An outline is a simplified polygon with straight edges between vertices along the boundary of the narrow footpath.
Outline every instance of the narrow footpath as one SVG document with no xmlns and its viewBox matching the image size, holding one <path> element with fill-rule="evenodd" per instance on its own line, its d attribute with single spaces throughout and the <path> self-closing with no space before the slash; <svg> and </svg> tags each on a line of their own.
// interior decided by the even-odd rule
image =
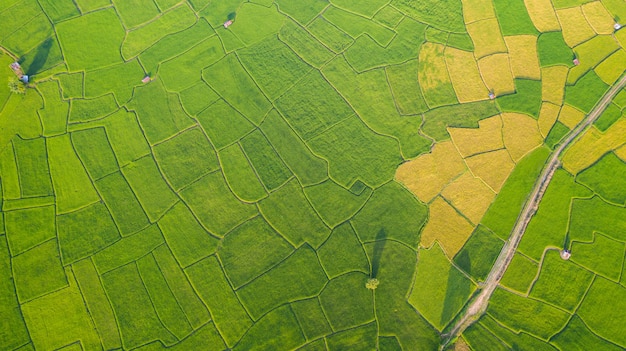
<svg viewBox="0 0 626 351">
<path fill-rule="evenodd" d="M 519 243 L 530 221 L 536 212 L 540 202 L 556 170 L 560 165 L 559 158 L 564 150 L 601 115 L 613 98 L 626 84 L 626 75 L 623 75 L 604 95 L 587 117 L 576 126 L 573 130 L 569 132 L 565 139 L 552 153 L 542 172 L 537 180 L 531 193 L 518 217 L 514 227 L 508 240 L 503 247 L 488 276 L 482 286 L 480 293 L 469 302 L 469 306 L 450 332 L 443 336 L 442 350 L 472 324 L 478 320 L 486 310 L 490 299 L 510 263 L 513 258 Z"/>
</svg>

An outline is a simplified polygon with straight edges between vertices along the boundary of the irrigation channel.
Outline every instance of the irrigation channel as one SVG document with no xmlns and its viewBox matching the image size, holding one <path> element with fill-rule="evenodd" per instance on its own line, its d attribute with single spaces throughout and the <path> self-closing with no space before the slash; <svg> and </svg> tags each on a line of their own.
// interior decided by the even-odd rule
<svg viewBox="0 0 626 351">
<path fill-rule="evenodd" d="M 477 321 L 487 309 L 490 298 L 498 285 L 508 266 L 513 258 L 519 243 L 530 221 L 536 212 L 539 205 L 556 169 L 560 166 L 559 158 L 564 150 L 601 115 L 615 95 L 626 85 L 626 75 L 623 75 L 619 81 L 608 90 L 585 119 L 576 126 L 552 153 L 548 161 L 544 167 L 519 215 L 508 240 L 503 247 L 480 291 L 469 303 L 468 307 L 448 334 L 444 335 L 441 350 L 445 349 L 446 346 L 472 324 Z"/>
</svg>

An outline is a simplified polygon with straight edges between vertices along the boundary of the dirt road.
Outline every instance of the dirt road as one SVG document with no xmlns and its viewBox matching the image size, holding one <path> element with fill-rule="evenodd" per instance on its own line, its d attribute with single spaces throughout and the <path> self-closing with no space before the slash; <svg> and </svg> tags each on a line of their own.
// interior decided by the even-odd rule
<svg viewBox="0 0 626 351">
<path fill-rule="evenodd" d="M 537 180 L 531 193 L 518 217 L 514 227 L 508 240 L 503 247 L 480 291 L 470 303 L 464 314 L 450 332 L 445 337 L 441 349 L 445 348 L 450 341 L 455 339 L 459 335 L 468 327 L 480 318 L 487 308 L 489 300 L 499 283 L 514 255 L 528 224 L 536 212 L 540 202 L 551 180 L 554 173 L 560 164 L 559 158 L 564 150 L 600 116 L 613 98 L 626 84 L 626 74 L 612 86 L 584 120 L 579 123 L 566 137 L 562 143 L 553 151 L 541 174 Z"/>
</svg>

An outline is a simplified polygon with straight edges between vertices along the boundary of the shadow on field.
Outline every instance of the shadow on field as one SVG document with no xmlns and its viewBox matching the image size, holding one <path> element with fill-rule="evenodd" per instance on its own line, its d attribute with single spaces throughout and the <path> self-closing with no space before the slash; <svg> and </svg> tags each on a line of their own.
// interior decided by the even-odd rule
<svg viewBox="0 0 626 351">
<path fill-rule="evenodd" d="M 377 233 L 376 238 L 373 249 L 372 260 L 372 265 L 371 278 L 376 278 L 380 264 L 381 257 L 386 243 L 387 236 L 384 228 L 380 228 L 382 229 Z"/>
<path fill-rule="evenodd" d="M 447 324 L 455 315 L 459 308 L 469 296 L 471 291 L 471 281 L 464 276 L 454 265 L 451 265 L 448 272 L 448 279 L 446 293 L 441 314 L 440 323 L 443 325 Z M 461 251 L 459 254 L 458 260 L 464 262 L 469 266 L 470 262 L 470 258 L 466 251 Z"/>
<path fill-rule="evenodd" d="M 27 69 L 26 74 L 30 76 L 35 74 L 39 72 L 39 70 L 43 67 L 47 60 L 51 49 L 53 44 L 52 38 L 48 38 L 43 42 L 41 44 L 37 49 L 37 51 L 32 61 Z"/>
</svg>

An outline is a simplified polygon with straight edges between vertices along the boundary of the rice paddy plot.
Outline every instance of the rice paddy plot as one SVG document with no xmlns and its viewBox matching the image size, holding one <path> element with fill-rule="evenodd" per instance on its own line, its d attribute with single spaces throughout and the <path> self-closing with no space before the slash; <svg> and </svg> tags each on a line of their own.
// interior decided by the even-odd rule
<svg viewBox="0 0 626 351">
<path fill-rule="evenodd" d="M 218 156 L 220 164 L 226 180 L 233 193 L 241 200 L 247 202 L 256 202 L 266 197 L 267 192 L 257 174 L 251 164 L 240 144 L 235 143 L 219 151 Z"/>
<path fill-rule="evenodd" d="M 591 348 L 604 351 L 620 351 L 622 348 L 596 335 L 581 319 L 578 315 L 574 315 L 565 328 L 551 339 L 550 342 L 561 349 L 569 349 L 578 351 L 582 351 Z"/>
<path fill-rule="evenodd" d="M 585 324 L 599 336 L 616 344 L 622 347 L 626 347 L 626 338 L 620 331 L 620 326 L 626 323 L 623 314 L 618 313 L 624 306 L 624 301 L 626 301 L 626 288 L 618 284 L 601 277 L 597 277 L 594 281 L 586 296 L 578 310 L 578 314 Z"/>
<path fill-rule="evenodd" d="M 515 290 L 523 294 L 527 294 L 530 289 L 533 282 L 534 282 L 538 272 L 539 264 L 535 261 L 517 252 L 516 252 L 501 281 L 501 285 L 507 288 Z"/>
<path fill-rule="evenodd" d="M 419 51 L 419 64 L 418 75 L 419 83 L 429 108 L 433 108 L 445 105 L 451 105 L 458 102 L 455 93 L 446 64 L 446 60 L 444 52 L 445 46 L 438 44 L 424 43 Z"/>
<path fill-rule="evenodd" d="M 219 100 L 219 97 L 216 92 L 209 87 L 206 83 L 202 81 L 180 92 L 180 101 L 184 109 L 188 115 L 197 116 L 209 106 Z"/>
<path fill-rule="evenodd" d="M 565 90 L 566 78 L 568 74 L 568 67 L 561 65 L 544 67 L 541 70 L 542 81 L 541 79 L 542 95 L 542 100 L 557 105 L 562 105 L 564 93 Z"/>
<path fill-rule="evenodd" d="M 496 18 L 491 18 L 471 23 L 467 25 L 467 30 L 471 38 L 475 48 L 474 53 L 477 59 L 497 53 L 501 53 L 508 52 L 504 41 Z"/>
<path fill-rule="evenodd" d="M 236 22 L 229 29 L 243 42 L 247 45 L 257 42 L 268 36 L 276 34 L 282 26 L 285 20 L 285 16 L 278 12 L 277 7 L 273 4 L 267 7 L 249 2 L 244 2 L 237 8 L 236 17 Z M 205 14 L 210 9 L 210 5 L 200 13 Z"/>
<path fill-rule="evenodd" d="M 423 94 L 421 91 L 417 78 L 416 80 L 419 64 L 417 60 L 411 60 L 402 64 L 390 66 L 385 69 L 392 95 L 400 115 L 412 115 L 424 112 L 428 110 Z"/>
<path fill-rule="evenodd" d="M 107 206 L 122 235 L 128 235 L 138 231 L 146 227 L 149 221 L 145 213 L 128 183 L 120 172 L 116 172 L 109 175 L 96 181 L 95 185 L 98 192 Z"/>
<path fill-rule="evenodd" d="M 483 181 L 473 176 L 470 172 L 467 172 L 445 187 L 441 194 L 453 207 L 461 213 L 473 224 L 478 224 L 492 202 L 496 195 Z"/>
<path fill-rule="evenodd" d="M 474 176 L 478 177 L 490 187 L 495 193 L 499 193 L 505 182 L 515 167 L 515 164 L 506 148 L 472 156 L 465 159 L 465 163 Z"/>
<path fill-rule="evenodd" d="M 301 60 L 314 67 L 319 68 L 324 64 L 332 59 L 334 55 L 332 51 L 326 47 L 304 28 L 297 25 L 291 21 L 284 24 L 279 33 L 279 39 L 285 43 L 298 55 Z"/>
<path fill-rule="evenodd" d="M 323 243 L 317 251 L 320 262 L 329 278 L 333 278 L 352 271 L 359 271 L 365 273 L 369 273 L 370 269 L 368 260 L 362 245 L 357 236 L 356 233 L 350 224 L 344 223 L 334 229 L 327 240 Z"/>
<path fill-rule="evenodd" d="M 538 80 L 542 79 L 541 75 L 537 51 L 537 36 L 533 35 L 518 35 L 516 36 L 505 36 L 504 39 L 510 55 L 511 67 L 514 77 Z"/>
<path fill-rule="evenodd" d="M 235 351 L 242 351 L 249 350 L 253 348 L 270 351 L 279 348 L 283 348 L 293 349 L 297 348 L 305 343 L 304 335 L 293 311 L 289 306 L 282 306 L 265 315 L 250 328 L 233 349 Z"/>
<path fill-rule="evenodd" d="M 539 129 L 541 133 L 545 140 L 549 139 L 548 138 L 549 134 L 555 125 L 560 111 L 560 107 L 554 104 L 547 102 L 543 102 L 539 115 L 538 123 Z M 553 144 L 552 143 L 548 144 L 547 140 L 545 144 L 552 148 Z M 561 138 L 565 133 L 557 135 Z M 568 129 L 564 125 L 560 124 L 565 128 Z M 558 139 L 554 140 L 550 139 L 553 141 L 558 141 Z"/>
<path fill-rule="evenodd" d="M 319 297 L 323 309 L 333 330 L 337 331 L 341 330 L 350 329 L 374 320 L 374 303 L 371 292 L 364 286 L 369 276 L 360 272 L 351 272 L 335 278 L 329 281 L 324 288 Z M 351 318 L 344 318 L 347 314 Z"/>
<path fill-rule="evenodd" d="M 537 48 L 538 55 L 541 67 L 544 67 L 556 65 L 564 65 L 569 67 L 573 66 L 573 62 L 574 54 L 563 38 L 562 32 L 558 31 L 552 32 L 543 33 L 538 37 Z"/>
<path fill-rule="evenodd" d="M 418 3 L 413 2 L 409 0 L 392 0 L 391 4 L 408 16 L 424 23 L 428 24 L 441 30 L 458 33 L 465 32 L 462 12 L 462 4 L 460 0 L 451 0 L 440 2 L 441 1 L 430 0 Z"/>
<path fill-rule="evenodd" d="M 571 85 L 576 83 L 580 77 L 581 77 L 591 69 L 603 61 L 620 48 L 611 36 L 603 35 L 601 36 L 597 36 L 575 47 L 574 51 L 579 62 L 579 64 L 571 69 L 568 75 L 567 83 Z"/>
<path fill-rule="evenodd" d="M 513 348 L 516 347 L 525 350 L 530 350 L 555 351 L 556 349 L 547 342 L 541 339 L 524 332 L 515 333 L 506 327 L 499 324 L 492 318 L 486 316 L 480 320 L 481 325 L 485 327 L 502 341 Z"/>
<path fill-rule="evenodd" d="M 538 128 L 537 121 L 525 114 L 513 113 L 502 113 L 503 127 L 502 134 L 506 148 L 514 162 L 519 162 L 523 157 L 542 144 L 543 139 Z"/>
<path fill-rule="evenodd" d="M 472 53 L 468 51 L 465 51 L 450 47 L 447 47 L 444 52 L 446 65 L 449 73 L 452 84 L 459 102 L 463 103 L 488 99 L 488 91 L 480 75 L 476 61 Z"/>
<path fill-rule="evenodd" d="M 438 330 L 443 330 L 448 323 L 455 317 L 475 289 L 475 285 L 455 267 L 451 263 L 437 243 L 436 244 L 429 249 L 421 249 L 418 253 L 420 263 L 415 274 L 415 282 L 409 297 L 409 302 Z"/>
<path fill-rule="evenodd" d="M 491 1 L 481 0 L 462 0 L 463 8 L 463 15 L 465 23 L 468 24 L 481 20 L 492 18 L 496 17 L 494 6 Z"/>
<path fill-rule="evenodd" d="M 503 351 L 508 350 L 511 348 L 499 339 L 490 331 L 483 326 L 479 323 L 476 323 L 467 328 L 467 330 L 463 334 L 463 340 L 466 340 L 468 346 L 475 348 L 486 347 L 486 351 Z"/>
<path fill-rule="evenodd" d="M 298 321 L 307 340 L 315 340 L 322 336 L 324 336 L 331 333 L 332 331 L 319 302 L 318 297 L 314 298 L 296 301 L 290 305 Z M 324 339 L 318 339 L 323 343 Z"/>
<path fill-rule="evenodd" d="M 429 219 L 425 226 L 420 239 L 420 247 L 431 247 L 434 242 L 438 242 L 443 250 L 447 257 L 451 258 L 455 256 L 462 247 L 471 234 L 474 228 L 472 224 L 465 218 L 461 215 L 448 203 L 442 197 L 438 197 L 429 205 Z"/>
<path fill-rule="evenodd" d="M 626 208 L 603 201 L 600 197 L 596 196 L 590 199 L 574 199 L 572 203 L 569 226 L 569 238 L 573 241 L 578 241 L 589 242 L 593 241 L 593 233 L 598 232 L 606 235 L 616 240 L 625 241 L 624 229 L 626 226 Z"/>
<path fill-rule="evenodd" d="M 47 15 L 53 23 L 57 23 L 63 20 L 77 16 L 80 14 L 79 10 L 74 2 L 70 0 L 55 1 L 51 0 L 44 0 L 40 2 L 40 4 L 43 10 Z"/>
<path fill-rule="evenodd" d="M 136 59 L 131 61 L 92 71 L 88 71 L 85 75 L 85 96 L 89 98 L 100 96 L 112 92 L 119 103 L 123 104 L 133 97 L 133 91 L 135 86 L 139 84 L 140 80 L 144 75 L 143 69 Z"/>
<path fill-rule="evenodd" d="M 496 115 L 499 111 L 494 103 L 490 101 L 483 101 L 471 103 L 446 106 L 431 110 L 424 113 L 424 122 L 421 128 L 423 132 L 437 141 L 448 140 L 450 136 L 447 130 L 448 127 L 460 127 L 475 128 L 479 127 L 478 121 Z"/>
<path fill-rule="evenodd" d="M 481 153 L 500 149 L 504 147 L 502 136 L 502 120 L 501 116 L 495 116 L 478 121 L 478 128 L 448 128 L 451 139 L 458 150 L 462 157 L 466 157 Z"/>
<path fill-rule="evenodd" d="M 607 84 L 611 85 L 617 81 L 617 80 L 626 69 L 626 51 L 622 50 L 618 50 L 612 54 L 598 65 L 594 69 L 597 75 Z"/>
<path fill-rule="evenodd" d="M 317 20 L 317 16 L 328 4 L 328 2 L 323 0 L 307 0 L 295 2 L 287 0 L 277 0 L 278 7 L 279 11 L 283 12 L 290 16 L 303 25 L 309 24 L 313 21 Z"/>
<path fill-rule="evenodd" d="M 126 28 L 133 28 L 156 17 L 160 13 L 155 2 L 143 2 L 139 0 L 124 1 L 116 0 L 112 0 L 113 3 L 122 21 Z"/>
<path fill-rule="evenodd" d="M 59 256 L 58 245 L 56 239 L 51 239 L 13 258 L 11 262 L 14 276 L 15 287 L 18 300 L 23 303 L 51 292 L 62 288 L 68 285 L 67 277 L 64 270 Z"/>
<path fill-rule="evenodd" d="M 80 72 L 59 74 L 55 76 L 59 83 L 61 89 L 61 93 L 63 100 L 67 100 L 73 97 L 76 98 L 84 98 L 84 72 Z M 42 90 L 44 97 L 48 95 L 45 92 L 46 89 L 39 85 L 39 89 Z"/>
<path fill-rule="evenodd" d="M 621 205 L 626 204 L 626 180 L 622 177 L 613 177 L 614 174 L 621 174 L 626 171 L 626 163 L 617 157 L 612 151 L 606 154 L 592 166 L 578 174 L 576 178 L 578 182 L 588 187 L 607 201 Z"/>
<path fill-rule="evenodd" d="M 485 226 L 479 225 L 474 230 L 471 235 L 462 248 L 454 257 L 453 262 L 461 269 L 476 281 L 484 281 L 503 246 L 505 243 Z"/>
<path fill-rule="evenodd" d="M 515 92 L 515 86 L 509 60 L 508 54 L 501 53 L 488 56 L 478 60 L 478 64 L 479 70 L 487 88 L 497 96 L 504 95 Z"/>
<path fill-rule="evenodd" d="M 622 117 L 622 113 L 621 109 L 617 105 L 613 103 L 614 104 L 609 104 L 602 114 L 600 116 L 594 123 L 594 125 L 599 131 L 604 132 L 607 130 L 616 122 Z"/>
<path fill-rule="evenodd" d="M 46 142 L 44 138 L 25 140 L 18 138 L 13 138 L 13 145 L 20 184 L 21 193 L 22 197 L 47 196 L 53 194 L 52 183 L 50 177 L 50 172 L 47 160 Z"/>
<path fill-rule="evenodd" d="M 597 34 L 606 34 L 608 35 L 613 34 L 614 30 L 615 30 L 613 26 L 615 22 L 613 17 L 606 9 L 600 1 L 595 1 L 586 3 L 581 6 L 584 15 L 586 19 Z"/>
<path fill-rule="evenodd" d="M 404 16 L 401 12 L 390 5 L 388 5 L 383 7 L 375 13 L 374 18 L 373 16 L 374 21 L 378 22 L 391 28 L 396 27 L 404 17 Z"/>
<path fill-rule="evenodd" d="M 572 173 L 577 173 L 593 164 L 605 154 L 610 151 L 619 148 L 624 142 L 621 137 L 626 129 L 626 119 L 620 117 L 605 133 L 600 133 L 599 130 L 592 126 L 577 142 L 568 149 L 563 158 L 563 167 Z"/>
<path fill-rule="evenodd" d="M 259 131 L 255 130 L 244 138 L 241 143 L 243 149 L 264 186 L 269 191 L 273 190 L 281 186 L 291 178 L 292 174 L 280 157 L 263 134 Z"/>
<path fill-rule="evenodd" d="M 328 227 L 333 228 L 348 219 L 354 216 L 372 194 L 372 189 L 367 187 L 359 194 L 355 194 L 348 189 L 341 186 L 330 178 L 322 183 L 303 188 L 308 200 L 319 215 Z"/>
<path fill-rule="evenodd" d="M 537 32 L 526 9 L 524 0 L 518 0 L 512 1 L 508 0 L 495 0 L 494 5 L 498 21 L 502 30 L 502 34 L 506 36 L 511 35 L 536 34 Z"/>
<path fill-rule="evenodd" d="M 332 6 L 323 11 L 323 18 L 325 19 L 353 38 L 356 38 L 364 34 L 368 34 L 370 36 L 380 45 L 385 46 L 393 39 L 395 32 L 387 27 L 376 23 L 356 14 Z M 336 34 L 332 35 L 336 37 Z"/>
<path fill-rule="evenodd" d="M 354 41 L 352 37 L 327 20 L 323 17 L 317 17 L 306 27 L 317 39 L 331 50 L 336 53 L 342 52 L 344 50 Z"/>
<path fill-rule="evenodd" d="M 565 103 L 569 104 L 581 110 L 586 113 L 589 113 L 593 107 L 602 96 L 609 88 L 598 76 L 594 71 L 589 71 L 578 80 L 575 85 L 567 86 L 565 92 Z"/>
<path fill-rule="evenodd" d="M 351 222 L 362 242 L 367 242 L 381 239 L 381 236 L 385 238 L 397 240 L 413 248 L 417 247 L 419 240 L 419 232 L 426 222 L 427 214 L 427 210 L 426 206 L 415 199 L 406 189 L 396 182 L 391 182 L 376 190 L 372 196 Z M 411 209 L 406 212 L 401 209 Z"/>
<path fill-rule="evenodd" d="M 570 259 L 574 262 L 586 268 L 590 271 L 617 282 L 621 273 L 621 267 L 616 263 L 623 263 L 626 243 L 614 240 L 600 233 L 595 232 L 593 242 L 580 242 L 576 241 L 571 244 L 571 252 L 576 253 Z"/>
<path fill-rule="evenodd" d="M 541 32 L 548 32 L 560 30 L 560 26 L 554 9 L 550 0 L 524 0 L 526 8 L 534 26 Z"/>
<path fill-rule="evenodd" d="M 43 207 L 38 207 L 5 212 L 6 237 L 9 247 L 12 256 L 16 256 L 40 244 L 53 238 L 55 231 L 55 210 L 53 206 L 47 206 Z"/>
<path fill-rule="evenodd" d="M 528 115 L 529 115 L 536 119 L 539 117 L 542 99 L 542 84 L 540 80 L 515 79 L 515 94 L 500 96 L 496 100 L 502 111 L 513 113 Z"/>
<path fill-rule="evenodd" d="M 527 228 L 526 232 L 519 245 L 520 252 L 537 261 L 541 259 L 545 249 L 549 247 L 563 248 L 567 243 L 567 224 L 569 221 L 571 203 L 573 198 L 586 197 L 593 195 L 590 191 L 581 185 L 574 182 L 574 178 L 566 172 L 559 168 L 555 173 L 536 214 L 530 222 Z"/>
<path fill-rule="evenodd" d="M 574 47 L 581 43 L 582 43 L 591 38 L 596 34 L 583 15 L 581 7 L 572 7 L 568 8 L 556 9 L 557 16 L 561 25 L 563 36 L 565 41 L 569 47 Z"/>
<path fill-rule="evenodd" d="M 115 112 L 119 107 L 113 94 L 109 93 L 92 99 L 72 99 L 70 104 L 69 123 L 77 123 L 86 122 L 99 119 Z"/>
<path fill-rule="evenodd" d="M 66 132 L 66 127 L 68 119 L 69 109 L 69 103 L 62 100 L 62 96 L 60 92 L 60 87 L 57 81 L 52 80 L 38 85 L 38 88 L 43 96 L 47 107 L 43 110 L 39 110 L 44 136 L 50 136 L 62 134 Z"/>
</svg>

